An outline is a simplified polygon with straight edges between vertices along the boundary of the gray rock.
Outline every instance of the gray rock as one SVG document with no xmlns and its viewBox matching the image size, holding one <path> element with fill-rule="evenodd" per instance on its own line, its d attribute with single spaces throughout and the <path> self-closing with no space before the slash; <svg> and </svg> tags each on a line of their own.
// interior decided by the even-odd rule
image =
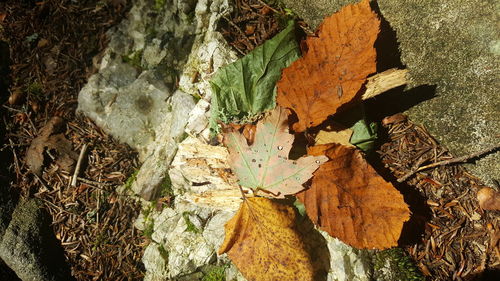
<svg viewBox="0 0 500 281">
<path fill-rule="evenodd" d="M 155 6 L 149 1 L 137 1 L 130 11 L 128 18 L 115 28 L 109 31 L 110 43 L 103 56 L 98 74 L 92 76 L 80 92 L 78 100 L 78 111 L 83 113 L 95 121 L 97 125 L 119 140 L 128 144 L 139 152 L 140 159 L 144 161 L 152 152 L 150 144 L 156 140 L 160 130 L 165 128 L 164 124 L 165 120 L 170 118 L 172 105 L 176 103 L 169 100 L 176 88 L 176 81 L 189 55 L 196 33 L 196 22 L 189 14 L 193 12 L 191 6 L 182 1 L 172 0 L 166 0 L 163 7 Z M 189 112 L 192 108 L 183 108 L 182 112 Z M 188 14 L 183 13 L 188 10 Z"/>
<path fill-rule="evenodd" d="M 427 84 L 436 85 L 436 97 L 415 106 L 408 111 L 411 118 L 427 127 L 432 135 L 448 148 L 454 155 L 459 156 L 482 150 L 487 147 L 498 143 L 498 133 L 500 129 L 500 96 L 498 91 L 500 84 L 500 32 L 498 28 L 498 17 L 499 7 L 497 1 L 472 0 L 448 1 L 421 1 L 409 3 L 403 0 L 379 1 L 381 12 L 396 32 L 401 52 L 401 59 L 409 70 L 413 82 L 410 86 Z M 468 165 L 470 170 L 488 184 L 492 184 L 494 179 L 500 179 L 500 153 L 497 152 L 477 161 L 475 165 Z"/>
<path fill-rule="evenodd" d="M 136 149 L 143 164 L 132 186 L 134 192 L 147 200 L 154 200 L 160 195 L 163 188 L 168 186 L 168 168 L 177 148 L 177 143 L 184 138 L 186 123 L 190 120 L 189 134 L 194 135 L 202 134 L 208 139 L 208 131 L 206 127 L 207 105 L 210 98 L 210 87 L 207 77 L 220 66 L 234 59 L 230 52 L 221 35 L 215 31 L 217 21 L 228 8 L 227 1 L 221 0 L 214 1 L 172 0 L 154 2 L 142 0 L 136 2 L 132 8 L 127 19 L 107 34 L 110 38 L 109 48 L 104 53 L 99 72 L 91 77 L 88 83 L 80 92 L 78 110 L 91 118 L 108 133 Z M 202 97 L 194 113 L 190 113 L 195 106 L 194 97 Z M 193 79 L 196 75 L 200 79 Z"/>
<path fill-rule="evenodd" d="M 167 110 L 167 104 L 166 99 L 171 95 L 166 89 L 165 85 L 159 88 L 149 82 L 149 78 L 156 73 L 147 70 L 136 78 L 136 69 L 126 63 L 117 62 L 90 78 L 88 83 L 81 91 L 79 97 L 79 109 L 96 122 L 99 126 L 119 140 L 128 144 L 143 154 L 147 151 L 147 145 L 155 140 L 155 127 L 162 123 Z"/>
<path fill-rule="evenodd" d="M 147 200 L 152 200 L 156 199 L 160 196 L 162 189 L 169 188 L 168 170 L 171 162 L 177 150 L 177 144 L 184 135 L 184 129 L 188 121 L 189 113 L 195 106 L 193 97 L 181 91 L 176 91 L 170 100 L 169 105 L 171 112 L 163 115 L 163 123 L 157 126 L 158 135 L 155 142 L 151 143 L 148 149 L 151 153 L 146 159 L 140 169 L 135 181 L 132 185 L 132 189 L 143 198 Z"/>
<path fill-rule="evenodd" d="M 144 265 L 146 270 L 146 274 L 143 281 L 161 281 L 166 280 L 166 276 L 169 274 L 168 269 L 168 253 L 165 255 L 164 249 L 162 245 L 155 242 L 151 242 L 146 248 L 143 255 L 142 261 Z"/>
<path fill-rule="evenodd" d="M 328 235 L 326 232 L 320 231 L 324 238 L 326 239 L 330 256 L 330 269 L 328 273 L 328 281 L 370 281 L 373 270 L 371 263 L 371 257 L 368 251 L 364 250 L 360 250 L 353 248 L 339 240 Z"/>
<path fill-rule="evenodd" d="M 174 139 L 178 143 L 183 139 L 184 131 L 186 125 L 192 109 L 195 107 L 194 97 L 181 91 L 177 91 L 173 96 L 171 101 L 172 107 L 172 122 L 170 128 L 170 137 Z"/>
<path fill-rule="evenodd" d="M 166 208 L 159 214 L 151 214 L 149 220 L 154 221 L 154 231 L 151 237 L 153 242 L 146 249 L 143 259 L 143 261 L 147 270 L 145 280 L 164 280 L 170 278 L 174 278 L 195 272 L 199 268 L 216 260 L 215 250 L 213 245 L 209 244 L 202 234 L 206 221 L 210 219 L 211 214 L 209 210 L 204 210 L 200 209 L 195 206 L 183 201 L 176 201 L 176 209 Z M 163 256 L 163 262 L 156 262 L 158 256 Z"/>
<path fill-rule="evenodd" d="M 355 0 L 318 0 L 314 1 L 302 0 L 280 0 L 285 6 L 291 10 L 301 18 L 308 24 L 312 31 L 315 31 L 319 26 L 325 17 L 329 16 L 334 13 L 341 9 L 344 5 L 360 2 Z"/>
<path fill-rule="evenodd" d="M 12 215 L 12 219 L 6 231 L 0 244 L 0 258 L 24 281 L 37 281 L 74 280 L 71 276 L 69 268 L 64 259 L 64 253 L 50 226 L 51 222 L 50 216 L 43 208 L 43 204 L 37 199 L 30 199 L 19 204 Z"/>
<path fill-rule="evenodd" d="M 382 15 L 396 32 L 402 62 L 409 71 L 412 81 L 408 86 L 435 85 L 435 97 L 412 107 L 407 112 L 412 119 L 426 126 L 434 137 L 458 156 L 478 151 L 498 143 L 497 133 L 500 129 L 500 115 L 498 111 L 500 100 L 498 92 L 500 77 L 500 46 L 498 26 L 498 4 L 494 1 L 473 0 L 445 1 L 426 1 L 380 0 L 376 1 Z M 354 0 L 320 0 L 316 1 L 294 0 L 281 0 L 286 6 L 294 11 L 315 29 L 324 18 L 339 10 L 344 4 L 359 2 Z M 494 179 L 500 179 L 500 152 L 481 159 L 468 167 L 486 183 L 492 184 Z M 419 92 L 422 98 L 429 93 Z M 408 97 L 416 99 L 420 97 Z"/>
</svg>

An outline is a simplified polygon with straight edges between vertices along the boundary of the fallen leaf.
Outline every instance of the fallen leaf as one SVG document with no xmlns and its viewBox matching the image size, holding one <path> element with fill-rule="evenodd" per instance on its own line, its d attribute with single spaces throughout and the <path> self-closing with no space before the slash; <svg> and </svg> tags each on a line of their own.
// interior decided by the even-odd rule
<svg viewBox="0 0 500 281">
<path fill-rule="evenodd" d="M 357 121 L 351 128 L 353 130 L 353 134 L 350 139 L 350 143 L 362 150 L 363 152 L 368 153 L 374 149 L 378 138 L 378 124 L 375 122 L 368 122 L 364 116 L 363 118 Z"/>
<path fill-rule="evenodd" d="M 252 145 L 255 139 L 255 134 L 256 126 L 252 124 L 246 124 L 243 128 L 243 134 L 246 139 L 247 139 L 247 143 L 250 145 Z"/>
<path fill-rule="evenodd" d="M 320 130 L 315 138 L 315 145 L 327 144 L 332 143 L 337 143 L 345 145 L 354 147 L 349 141 L 353 133 L 352 130 L 338 123 L 333 123 L 332 125 L 326 128 L 328 130 Z"/>
<path fill-rule="evenodd" d="M 293 109 L 298 117 L 298 122 L 293 125 L 293 129 L 297 132 L 301 132 L 310 127 L 316 126 L 323 122 L 327 117 L 356 101 L 361 99 L 359 92 L 368 75 L 376 71 L 376 52 L 373 46 L 378 34 L 380 21 L 377 16 L 371 9 L 368 0 L 364 0 L 358 4 L 346 6 L 340 11 L 325 19 L 319 30 L 318 37 L 310 37 L 305 41 L 307 53 L 302 57 L 283 70 L 281 79 L 277 84 L 278 89 L 277 102 L 281 106 Z"/>
<path fill-rule="evenodd" d="M 302 238 L 297 229 L 297 213 L 292 207 L 261 197 L 245 198 L 237 213 L 225 226 L 225 239 L 219 250 L 219 254 L 227 253 L 232 262 L 237 266 L 247 280 L 263 281 L 272 280 L 298 280 L 303 281 L 314 280 L 314 270 L 312 262 Z"/>
<path fill-rule="evenodd" d="M 275 101 L 276 93 L 276 81 L 280 78 L 281 70 L 299 57 L 300 53 L 294 34 L 295 26 L 291 22 L 288 27 L 277 35 L 252 51 L 249 54 L 233 63 L 219 69 L 210 82 L 213 90 L 210 125 L 212 129 L 215 129 L 219 120 L 226 124 L 236 121 L 246 121 L 256 117 L 263 112 L 273 109 L 276 105 Z"/>
<path fill-rule="evenodd" d="M 409 219 L 410 213 L 402 195 L 394 187 L 391 183 L 385 181 L 366 161 L 359 150 L 336 144 L 314 146 L 308 149 L 308 155 L 327 155 L 331 160 L 320 166 L 314 175 L 310 189 L 296 195 L 304 204 L 308 215 L 313 222 L 332 236 L 340 239 L 346 243 L 357 248 L 370 248 L 384 249 L 396 246 L 402 229 L 403 223 Z"/>
<path fill-rule="evenodd" d="M 64 170 L 70 171 L 78 158 L 78 154 L 72 150 L 72 143 L 66 139 L 63 133 L 59 133 L 64 125 L 63 119 L 59 117 L 52 117 L 43 128 L 41 128 L 37 137 L 33 140 L 28 149 L 26 155 L 26 162 L 31 171 L 40 176 L 44 165 L 44 154 L 48 151 L 52 151 L 52 153 L 55 157 L 55 163 Z"/>
<path fill-rule="evenodd" d="M 477 198 L 479 202 L 480 207 L 485 210 L 500 210 L 500 192 L 496 191 L 489 187 L 485 187 L 480 190 L 479 190 L 477 194 Z"/>
<path fill-rule="evenodd" d="M 273 111 L 262 120 L 258 122 L 255 132 L 255 139 L 253 144 L 249 146 L 245 137 L 239 132 L 230 132 L 224 135 L 224 143 L 228 148 L 230 156 L 229 159 L 232 169 L 238 178 L 241 186 L 257 191 L 261 190 L 265 192 L 267 196 L 282 198 L 286 195 L 294 194 L 305 188 L 302 186 L 312 175 L 319 165 L 328 159 L 323 156 L 312 156 L 302 157 L 296 160 L 289 160 L 288 156 L 295 136 L 288 133 L 288 119 L 289 111 L 281 107 L 277 107 Z"/>
</svg>

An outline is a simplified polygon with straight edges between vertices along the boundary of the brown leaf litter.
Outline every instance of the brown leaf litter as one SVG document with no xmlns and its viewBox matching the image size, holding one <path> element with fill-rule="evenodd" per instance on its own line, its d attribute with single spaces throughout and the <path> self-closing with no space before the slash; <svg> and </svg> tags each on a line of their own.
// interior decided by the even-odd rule
<svg viewBox="0 0 500 281">
<path fill-rule="evenodd" d="M 500 266 L 500 255 L 498 241 L 500 227 L 498 217 L 494 212 L 482 210 L 476 197 L 476 192 L 484 186 L 478 179 L 467 172 L 462 166 L 453 165 L 435 167 L 418 172 L 406 181 L 407 187 L 399 187 L 408 190 L 417 190 L 425 204 L 419 209 L 414 206 L 413 215 L 413 225 L 418 228 L 412 229 L 410 223 L 406 232 L 411 232 L 423 227 L 424 231 L 421 237 L 407 237 L 400 242 L 416 262 L 424 274 L 432 280 L 471 280 L 478 277 L 486 270 L 492 270 Z M 452 158 L 449 152 L 435 141 L 424 128 L 399 115 L 386 119 L 385 125 L 388 131 L 389 141 L 382 145 L 379 153 L 383 163 L 392 173 L 395 177 L 400 178 L 418 167 L 428 163 L 438 162 Z M 425 208 L 431 213 L 426 215 Z M 413 199 L 418 195 L 412 194 Z"/>
<path fill-rule="evenodd" d="M 63 119 L 59 117 L 52 117 L 43 128 L 39 131 L 39 135 L 33 140 L 26 153 L 26 163 L 32 172 L 40 176 L 42 172 L 44 164 L 44 159 L 46 162 L 46 155 L 50 156 L 61 169 L 70 172 L 78 157 L 78 155 L 72 149 L 72 143 L 66 139 L 63 133 L 59 133 L 64 125 Z"/>
<path fill-rule="evenodd" d="M 115 191 L 138 166 L 136 154 L 127 146 L 118 143 L 85 117 L 75 115 L 78 93 L 90 74 L 95 71 L 92 61 L 93 56 L 102 51 L 107 43 L 105 32 L 122 18 L 130 6 L 130 1 L 107 1 L 106 5 L 98 5 L 98 0 L 84 1 L 54 0 L 40 2 L 9 0 L 0 3 L 0 12 L 2 23 L 0 38 L 9 43 L 11 62 L 11 100 L 3 106 L 7 111 L 3 117 L 8 129 L 4 149 L 9 149 L 13 155 L 11 186 L 13 192 L 19 193 L 24 197 L 33 196 L 41 199 L 52 216 L 54 231 L 61 243 L 74 277 L 78 280 L 142 280 L 144 271 L 141 261 L 145 240 L 141 233 L 134 229 L 133 223 L 141 207 L 127 196 L 120 195 Z M 65 155 L 73 161 L 85 143 L 89 146 L 88 152 L 85 156 L 76 186 L 70 184 L 72 174 L 49 157 L 54 156 L 54 160 Z M 34 178 L 31 169 L 40 176 Z M 62 119 L 67 121 L 64 125 Z"/>
<path fill-rule="evenodd" d="M 230 15 L 223 18 L 220 31 L 224 37 L 232 47 L 242 55 L 244 55 L 274 36 L 280 31 L 277 18 L 277 14 L 285 14 L 270 6 L 261 0 L 235 0 L 235 10 Z"/>
</svg>

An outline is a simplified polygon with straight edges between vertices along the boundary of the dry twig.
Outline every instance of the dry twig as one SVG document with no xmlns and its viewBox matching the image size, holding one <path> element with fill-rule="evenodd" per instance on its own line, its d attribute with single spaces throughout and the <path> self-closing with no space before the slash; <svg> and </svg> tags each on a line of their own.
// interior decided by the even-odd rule
<svg viewBox="0 0 500 281">
<path fill-rule="evenodd" d="M 76 187 L 77 180 L 79 172 L 80 172 L 81 166 L 82 161 L 86 153 L 87 148 L 87 144 L 83 144 L 83 145 L 80 152 L 74 172 L 71 182 L 71 186 Z"/>
<path fill-rule="evenodd" d="M 463 163 L 475 158 L 476 158 L 494 151 L 499 149 L 500 145 L 494 145 L 492 146 L 477 152 L 467 155 L 437 162 L 427 165 L 418 167 L 418 168 L 412 170 L 397 180 L 399 182 L 403 182 L 416 173 L 430 168 L 457 163 Z"/>
</svg>

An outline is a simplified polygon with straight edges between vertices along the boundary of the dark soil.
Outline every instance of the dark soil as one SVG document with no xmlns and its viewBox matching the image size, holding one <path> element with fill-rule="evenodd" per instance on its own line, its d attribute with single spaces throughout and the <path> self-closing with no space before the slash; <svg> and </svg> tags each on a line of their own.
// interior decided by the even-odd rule
<svg viewBox="0 0 500 281">
<path fill-rule="evenodd" d="M 130 1 L 122 0 L 105 1 L 91 0 L 73 1 L 69 0 L 29 1 L 13 1 L 0 2 L 0 38 L 10 50 L 10 68 L 2 74 L 2 81 L 10 86 L 1 92 L 2 104 L 2 120 L 6 127 L 5 136 L 2 140 L 2 152 L 8 154 L 1 160 L 10 159 L 9 176 L 1 175 L 10 182 L 11 191 L 23 197 L 37 197 L 43 200 L 52 217 L 53 228 L 65 251 L 66 260 L 71 266 L 73 276 L 78 280 L 142 280 L 143 268 L 141 261 L 144 240 L 141 233 L 134 230 L 133 223 L 140 209 L 136 202 L 126 197 L 118 195 L 115 191 L 138 166 L 136 154 L 128 147 L 115 141 L 104 133 L 85 117 L 75 114 L 78 92 L 95 70 L 92 59 L 103 50 L 107 42 L 105 32 L 120 21 L 130 7 Z M 83 146 L 87 146 L 87 162 L 83 163 L 76 186 L 70 185 L 73 170 L 66 171 L 54 163 L 50 157 L 46 157 L 44 171 L 40 177 L 33 175 L 26 164 L 26 152 L 33 139 L 39 134 L 39 130 L 55 115 L 65 119 L 63 134 L 70 141 L 77 156 Z"/>
</svg>

